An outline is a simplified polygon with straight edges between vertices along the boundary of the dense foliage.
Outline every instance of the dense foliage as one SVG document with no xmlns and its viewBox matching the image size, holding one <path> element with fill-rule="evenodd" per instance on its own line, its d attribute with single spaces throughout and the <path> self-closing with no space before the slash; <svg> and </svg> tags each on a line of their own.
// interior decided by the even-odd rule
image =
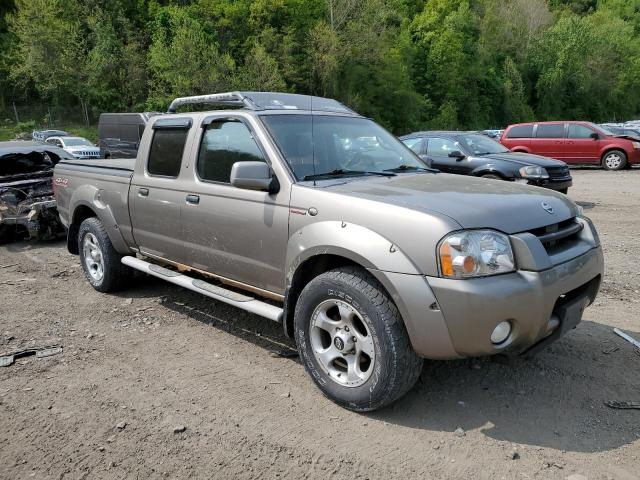
<svg viewBox="0 0 640 480">
<path fill-rule="evenodd" d="M 135 111 L 164 108 L 174 96 L 243 89 L 292 91 L 334 97 L 400 133 L 420 128 L 488 128 L 531 119 L 588 119 L 598 121 L 628 119 L 640 113 L 640 0 L 120 0 L 5 0 L 0 3 L 0 110 L 12 103 L 79 104 L 93 116 L 102 111 Z"/>
</svg>

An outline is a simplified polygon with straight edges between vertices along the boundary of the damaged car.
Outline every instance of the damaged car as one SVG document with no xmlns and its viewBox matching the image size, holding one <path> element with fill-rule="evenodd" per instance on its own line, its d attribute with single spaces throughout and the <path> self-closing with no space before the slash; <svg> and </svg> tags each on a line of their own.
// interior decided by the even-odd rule
<svg viewBox="0 0 640 480">
<path fill-rule="evenodd" d="M 56 210 L 56 204 L 53 194 L 53 168 L 61 159 L 70 160 L 75 158 L 62 149 L 52 145 L 22 141 L 0 142 L 0 243 L 16 239 L 39 239 L 43 240 L 54 238 L 64 232 Z"/>
</svg>

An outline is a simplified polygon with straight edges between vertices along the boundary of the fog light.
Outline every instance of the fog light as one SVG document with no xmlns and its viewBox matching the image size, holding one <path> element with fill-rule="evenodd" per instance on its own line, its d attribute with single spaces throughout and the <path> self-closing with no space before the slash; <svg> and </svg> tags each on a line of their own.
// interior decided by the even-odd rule
<svg viewBox="0 0 640 480">
<path fill-rule="evenodd" d="M 508 321 L 503 321 L 498 324 L 493 331 L 491 335 L 491 342 L 494 344 L 499 344 L 505 341 L 509 336 L 511 332 L 511 325 Z"/>
</svg>

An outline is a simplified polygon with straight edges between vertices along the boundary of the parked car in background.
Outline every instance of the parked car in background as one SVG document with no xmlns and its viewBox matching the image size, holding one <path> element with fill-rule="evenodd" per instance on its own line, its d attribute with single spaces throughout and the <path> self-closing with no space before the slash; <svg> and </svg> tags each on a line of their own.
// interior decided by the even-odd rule
<svg viewBox="0 0 640 480">
<path fill-rule="evenodd" d="M 564 162 L 536 155 L 512 152 L 499 143 L 479 133 L 452 131 L 429 131 L 410 134 L 399 138 L 432 167 L 446 173 L 468 175 L 494 179 L 506 180 L 549 188 L 566 194 L 573 181 L 569 169 Z"/>
<path fill-rule="evenodd" d="M 628 125 L 630 126 L 621 125 L 617 125 L 601 124 L 600 127 L 611 132 L 615 135 L 620 136 L 634 137 L 634 139 L 640 141 L 640 126 L 636 126 Z"/>
<path fill-rule="evenodd" d="M 63 150 L 53 145 L 30 141 L 14 141 L 10 142 L 0 142 L 0 244 L 14 238 L 31 238 L 46 239 L 51 238 L 64 231 L 57 212 L 53 192 L 52 178 L 54 166 L 62 159 L 71 160 L 73 157 Z"/>
<path fill-rule="evenodd" d="M 68 250 L 78 256 L 88 282 L 100 293 L 125 287 L 134 269 L 280 323 L 286 334 L 294 338 L 303 365 L 322 392 L 340 405 L 356 411 L 376 410 L 397 400 L 413 386 L 422 371 L 422 357 L 438 359 L 532 352 L 568 333 L 580 322 L 584 309 L 594 301 L 603 272 L 603 255 L 594 226 L 567 196 L 541 188 L 434 172 L 387 130 L 332 99 L 282 93 L 236 92 L 175 99 L 168 112 L 189 104 L 214 104 L 221 109 L 191 113 L 171 113 L 153 118 L 144 133 L 137 159 L 61 161 L 55 169 L 56 195 L 61 220 L 68 228 Z"/>
<path fill-rule="evenodd" d="M 593 123 L 577 121 L 559 121 L 515 124 L 507 127 L 500 140 L 503 145 L 515 152 L 532 153 L 546 156 L 565 161 L 570 164 L 580 164 L 601 165 L 608 170 L 619 170 L 640 163 L 640 143 L 633 137 L 616 135 L 612 132 Z"/>
<path fill-rule="evenodd" d="M 75 158 L 80 159 L 100 158 L 100 149 L 84 137 L 64 136 L 54 136 L 46 139 L 46 143 L 55 145 L 65 150 Z"/>
<path fill-rule="evenodd" d="M 504 130 L 498 129 L 489 129 L 487 130 L 483 130 L 477 133 L 480 133 L 490 138 L 500 138 Z"/>
<path fill-rule="evenodd" d="M 139 147 L 140 141 L 149 118 L 159 113 L 156 112 L 146 112 L 142 113 L 104 113 L 100 115 L 98 127 L 98 144 L 101 158 L 135 158 Z"/>
<path fill-rule="evenodd" d="M 52 136 L 67 136 L 70 134 L 66 131 L 51 129 L 45 130 L 34 130 L 32 133 L 32 138 L 37 141 L 44 142 L 48 138 Z"/>
</svg>

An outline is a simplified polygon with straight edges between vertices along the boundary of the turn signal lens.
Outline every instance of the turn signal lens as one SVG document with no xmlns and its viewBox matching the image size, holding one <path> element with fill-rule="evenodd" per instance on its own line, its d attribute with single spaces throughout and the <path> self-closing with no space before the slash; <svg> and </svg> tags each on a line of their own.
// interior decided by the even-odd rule
<svg viewBox="0 0 640 480">
<path fill-rule="evenodd" d="M 440 247 L 440 257 L 442 274 L 445 276 L 453 276 L 454 272 L 453 273 L 453 268 L 450 245 L 447 243 L 443 243 Z"/>
</svg>

